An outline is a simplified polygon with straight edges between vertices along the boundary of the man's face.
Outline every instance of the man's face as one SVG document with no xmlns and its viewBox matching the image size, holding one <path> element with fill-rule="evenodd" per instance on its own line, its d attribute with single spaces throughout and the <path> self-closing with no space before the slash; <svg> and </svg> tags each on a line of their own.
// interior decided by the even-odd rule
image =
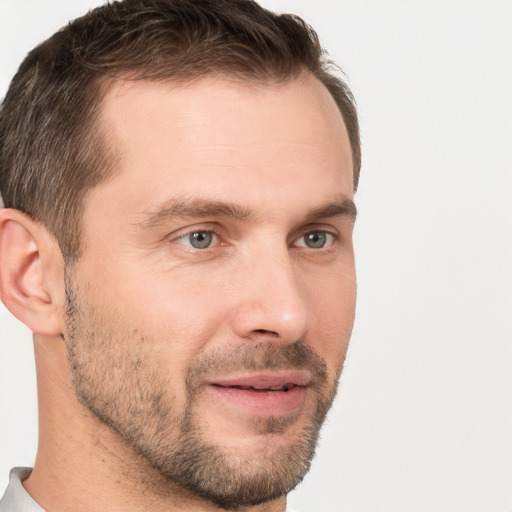
<svg viewBox="0 0 512 512">
<path fill-rule="evenodd" d="M 68 310 L 66 340 L 74 385 L 79 399 L 166 479 L 225 508 L 250 505 L 276 498 L 291 490 L 307 472 L 321 424 L 334 396 L 354 320 L 356 288 L 352 240 L 353 217 L 351 152 L 345 126 L 331 96 L 313 77 L 307 75 L 283 85 L 248 84 L 211 77 L 186 86 L 140 82 L 118 82 L 106 97 L 100 124 L 117 146 L 119 173 L 88 195 L 83 218 L 83 255 L 67 273 Z"/>
</svg>

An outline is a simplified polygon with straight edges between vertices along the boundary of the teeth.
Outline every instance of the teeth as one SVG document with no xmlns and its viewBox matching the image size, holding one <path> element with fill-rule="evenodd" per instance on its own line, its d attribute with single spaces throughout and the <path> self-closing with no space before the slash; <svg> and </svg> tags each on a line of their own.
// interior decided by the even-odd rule
<svg viewBox="0 0 512 512">
<path fill-rule="evenodd" d="M 288 383 L 281 386 L 277 386 L 270 388 L 271 390 L 276 391 L 287 391 L 291 389 L 292 386 L 293 388 L 293 384 L 290 384 Z"/>
</svg>

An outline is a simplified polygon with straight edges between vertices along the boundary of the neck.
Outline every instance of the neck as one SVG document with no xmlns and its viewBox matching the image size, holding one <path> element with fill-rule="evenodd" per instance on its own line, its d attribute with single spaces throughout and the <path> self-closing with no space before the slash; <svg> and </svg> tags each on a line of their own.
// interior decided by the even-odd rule
<svg viewBox="0 0 512 512">
<path fill-rule="evenodd" d="M 88 512 L 92 510 L 107 510 L 111 512 L 141 512 L 149 510 L 156 512 L 216 512 L 223 510 L 210 502 L 199 498 L 169 481 L 148 464 L 146 460 L 135 452 L 111 429 L 99 420 L 85 407 L 77 401 L 70 379 L 64 344 L 60 338 L 47 338 L 35 337 L 35 348 L 39 402 L 39 445 L 33 471 L 23 485 L 32 498 L 48 512 Z M 286 500 L 283 496 L 278 500 L 254 507 L 240 508 L 245 512 L 285 512 Z"/>
</svg>

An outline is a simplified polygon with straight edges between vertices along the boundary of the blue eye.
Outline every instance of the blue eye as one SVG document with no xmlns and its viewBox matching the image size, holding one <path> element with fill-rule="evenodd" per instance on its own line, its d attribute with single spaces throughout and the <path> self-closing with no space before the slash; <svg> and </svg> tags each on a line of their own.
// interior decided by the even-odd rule
<svg viewBox="0 0 512 512">
<path fill-rule="evenodd" d="M 335 239 L 333 235 L 327 232 L 323 231 L 313 231 L 304 234 L 296 241 L 294 245 L 300 247 L 306 247 L 312 249 L 321 249 L 332 245 Z"/>
<path fill-rule="evenodd" d="M 196 249 L 204 249 L 210 247 L 216 238 L 216 236 L 213 232 L 209 231 L 193 231 L 182 236 L 178 238 L 179 242 L 189 246 Z"/>
</svg>

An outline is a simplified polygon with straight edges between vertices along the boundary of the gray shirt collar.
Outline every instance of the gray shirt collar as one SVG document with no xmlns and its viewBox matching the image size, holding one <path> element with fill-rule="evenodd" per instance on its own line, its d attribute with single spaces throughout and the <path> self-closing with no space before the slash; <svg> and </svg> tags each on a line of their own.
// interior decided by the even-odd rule
<svg viewBox="0 0 512 512">
<path fill-rule="evenodd" d="M 0 512 L 45 512 L 31 497 L 23 487 L 22 482 L 24 480 L 29 476 L 32 470 L 31 468 L 21 467 L 11 469 L 8 486 L 3 497 L 0 501 Z"/>
</svg>

